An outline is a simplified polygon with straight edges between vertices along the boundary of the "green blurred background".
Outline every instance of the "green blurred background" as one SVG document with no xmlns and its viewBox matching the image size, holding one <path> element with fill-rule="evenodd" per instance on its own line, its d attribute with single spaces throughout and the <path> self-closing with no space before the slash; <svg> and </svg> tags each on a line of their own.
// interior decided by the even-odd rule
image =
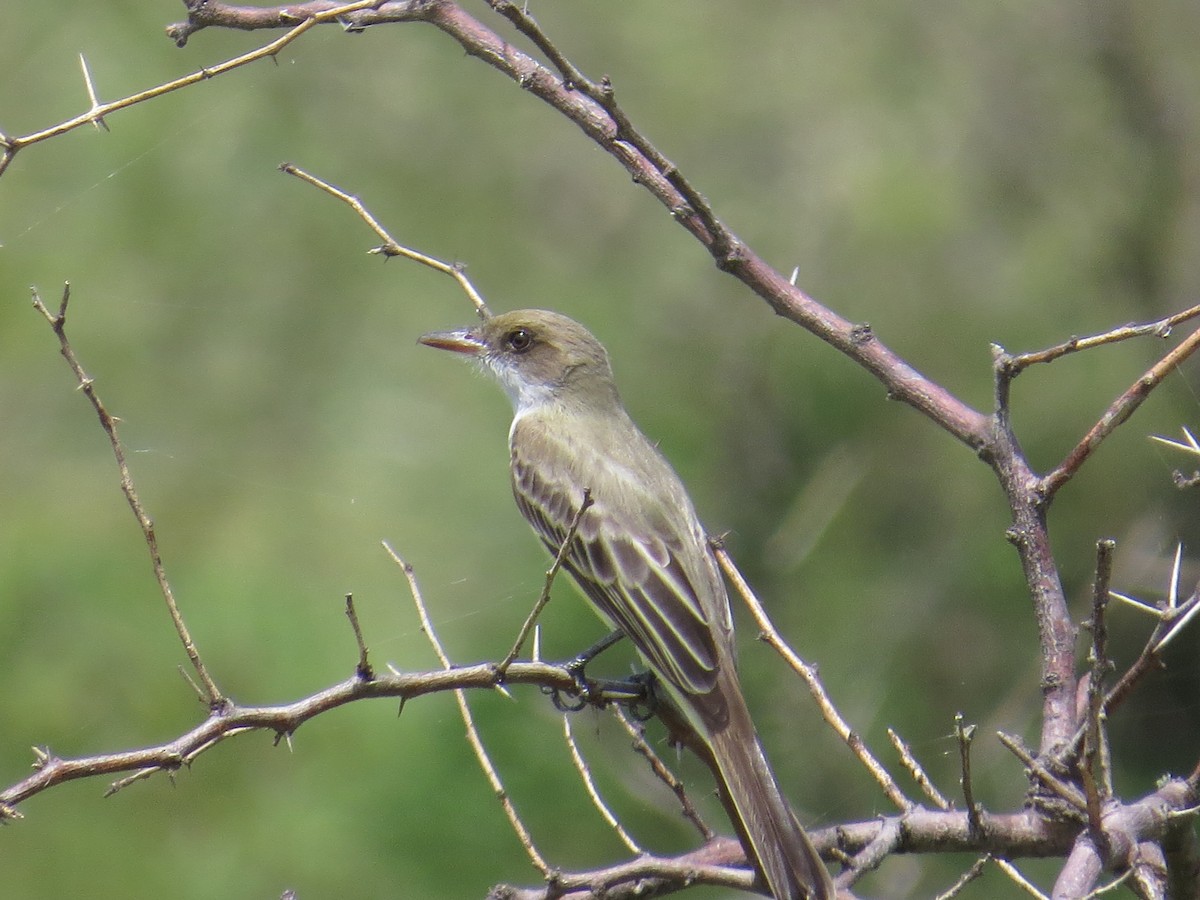
<svg viewBox="0 0 1200 900">
<path fill-rule="evenodd" d="M 53 301 L 72 282 L 71 338 L 122 432 L 184 613 L 220 686 L 242 703 L 287 702 L 350 675 L 356 656 L 341 597 L 353 590 L 376 662 L 416 670 L 435 666 L 400 575 L 379 546 L 387 538 L 416 568 L 442 638 L 458 662 L 502 657 L 538 590 L 546 560 L 510 501 L 506 471 L 507 403 L 493 386 L 414 341 L 421 332 L 471 320 L 470 306 L 450 280 L 413 264 L 364 255 L 374 239 L 344 206 L 274 169 L 287 159 L 360 195 L 401 242 L 464 264 L 495 309 L 549 305 L 584 321 L 607 343 L 630 411 L 677 465 L 711 529 L 721 531 L 799 652 L 816 663 L 847 718 L 890 764 L 885 728 L 897 728 L 948 794 L 957 793 L 953 713 L 979 724 L 975 795 L 998 812 L 1020 804 L 1025 779 L 991 734 L 1038 735 L 1037 642 L 999 491 L 986 467 L 851 365 L 741 289 L 614 163 L 569 125 L 430 27 L 411 23 L 353 35 L 326 26 L 269 61 L 110 117 L 111 134 L 87 128 L 21 152 L 0 185 L 0 782 L 23 778 L 35 743 L 69 756 L 162 742 L 203 715 L 175 667 L 183 662 L 103 435 L 28 298 L 31 284 Z M 847 318 L 863 322 L 920 368 L 981 409 L 991 406 L 990 341 L 1019 352 L 1200 302 L 1200 8 L 1194 2 L 747 4 L 661 0 L 651 4 L 533 3 L 532 11 L 586 73 L 611 75 L 625 109 L 757 251 Z M 358 703 L 301 728 L 290 751 L 257 734 L 229 740 L 171 782 L 160 776 L 103 800 L 100 780 L 68 784 L 22 804 L 27 819 L 0 832 L 5 898 L 278 897 L 480 897 L 494 881 L 536 881 L 467 747 L 450 696 L 410 704 Z M 245 51 L 276 35 L 203 31 L 180 51 L 161 32 L 183 9 L 168 0 L 91 3 L 18 0 L 7 5 L 0 37 L 0 131 L 25 135 L 87 109 L 77 54 L 86 54 L 103 100 L 116 98 Z M 1193 363 L 1167 383 L 1064 492 L 1053 510 L 1054 539 L 1076 616 L 1085 616 L 1096 539 L 1118 539 L 1117 588 L 1159 601 L 1176 540 L 1200 546 L 1195 496 L 1176 492 L 1169 476 L 1190 461 L 1145 439 L 1200 425 Z M 614 862 L 624 853 L 586 804 L 545 699 L 526 690 L 472 698 L 488 745 L 545 854 L 567 869 Z M 783 783 L 814 827 L 892 812 L 860 768 L 818 722 L 805 692 L 743 628 L 746 688 Z M 1016 427 L 1035 465 L 1049 467 L 1166 345 L 1148 339 L 1072 358 L 1022 376 L 1014 391 Z M 1199 631 L 1173 644 L 1166 669 L 1113 723 L 1120 790 L 1133 797 L 1196 762 Z M 609 800 L 649 849 L 682 850 L 693 838 L 607 718 L 583 714 L 574 723 Z M 926 897 L 946 888 L 971 859 L 893 859 L 861 886 L 866 897 Z M 566 657 L 599 635 L 599 625 L 566 587 L 544 616 L 546 655 Z M 1114 654 L 1131 660 L 1150 624 L 1121 608 L 1112 615 Z M 1023 897 L 992 870 L 963 897 Z M 701 773 L 683 761 L 713 824 L 727 830 Z M 1022 864 L 1047 888 L 1057 863 Z"/>
</svg>

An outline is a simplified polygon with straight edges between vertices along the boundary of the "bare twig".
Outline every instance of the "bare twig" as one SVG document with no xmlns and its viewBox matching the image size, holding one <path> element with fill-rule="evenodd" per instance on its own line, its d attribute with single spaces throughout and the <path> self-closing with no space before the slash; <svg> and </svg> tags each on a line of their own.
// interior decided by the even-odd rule
<svg viewBox="0 0 1200 900">
<path fill-rule="evenodd" d="M 1167 317 L 1151 322 L 1127 325 L 1099 334 L 1082 338 L 1076 337 L 1044 350 L 1011 356 L 1007 362 L 1014 375 L 1034 364 L 1051 362 L 1069 354 L 1142 336 L 1168 338 L 1175 326 L 1200 315 L 1200 304 Z"/>
<path fill-rule="evenodd" d="M 519 655 L 539 616 L 549 602 L 554 581 L 576 537 L 581 520 L 594 501 L 590 489 L 585 489 L 579 508 L 576 512 L 548 570 L 545 574 L 543 588 L 533 608 L 525 620 L 511 649 L 497 667 L 498 674 L 502 677 L 507 668 Z"/>
<path fill-rule="evenodd" d="M 1049 900 L 1049 897 L 1031 882 L 1008 860 L 996 858 L 995 862 L 998 868 L 1008 876 L 1015 884 L 1037 900 Z"/>
<path fill-rule="evenodd" d="M 10 821 L 18 820 L 24 818 L 23 814 L 16 809 L 6 804 L 0 804 L 0 824 Z"/>
<path fill-rule="evenodd" d="M 965 726 L 963 714 L 955 713 L 955 734 L 959 748 L 961 775 L 961 785 L 966 806 L 969 831 L 980 838 L 984 834 L 980 808 L 974 800 L 970 752 L 977 725 Z"/>
<path fill-rule="evenodd" d="M 422 18 L 423 9 L 430 5 L 430 0 L 373 0 L 350 4 L 339 3 L 334 0 L 314 0 L 275 7 L 256 7 L 231 5 L 213 0 L 190 2 L 185 1 L 189 10 L 188 21 L 167 26 L 166 33 L 180 48 L 184 47 L 192 34 L 205 28 L 215 26 L 244 30 L 290 28 L 303 20 L 340 24 L 346 32 L 360 32 L 373 25 L 417 20 Z"/>
<path fill-rule="evenodd" d="M 909 809 L 913 804 L 904 794 L 886 769 L 871 752 L 859 734 L 853 731 L 834 705 L 818 676 L 816 669 L 802 660 L 780 635 L 760 602 L 733 562 L 722 542 L 717 539 L 709 539 L 720 567 L 745 603 L 760 630 L 762 639 L 780 655 L 805 683 L 825 720 L 867 769 L 892 803 L 902 810 Z"/>
<path fill-rule="evenodd" d="M 148 779 L 159 772 L 164 772 L 174 786 L 176 769 L 155 767 L 150 767 L 136 771 L 130 775 L 112 782 L 105 791 L 103 796 L 107 798 L 134 784 Z M 197 749 L 197 754 L 214 746 L 215 742 L 204 745 Z"/>
<path fill-rule="evenodd" d="M 282 172 L 294 176 L 340 200 L 350 206 L 384 243 L 368 252 L 389 258 L 399 256 L 413 261 L 447 275 L 454 279 L 471 301 L 481 318 L 490 318 L 491 313 L 482 296 L 467 277 L 461 264 L 444 262 L 398 243 L 370 212 L 357 196 L 348 193 L 290 163 L 282 163 L 279 168 Z"/>
<path fill-rule="evenodd" d="M 1101 897 L 1118 889 L 1128 881 L 1136 876 L 1137 868 L 1129 868 L 1116 878 L 1092 890 L 1085 896 L 1084 900 L 1091 900 L 1094 898 Z M 1160 893 L 1150 893 L 1142 892 L 1140 896 L 1164 896 Z"/>
<path fill-rule="evenodd" d="M 1100 838 L 1102 804 L 1113 794 L 1109 774 L 1103 707 L 1104 681 L 1113 666 L 1107 654 L 1107 630 L 1105 613 L 1109 595 L 1115 541 L 1103 539 L 1097 543 L 1096 573 L 1093 588 L 1092 614 L 1089 621 L 1092 638 L 1090 657 L 1091 664 L 1087 686 L 1085 718 L 1086 726 L 1081 773 L 1088 809 L 1088 821 L 1096 839 Z"/>
<path fill-rule="evenodd" d="M 1161 668 L 1163 664 L 1160 655 L 1155 652 L 1153 643 L 1148 643 L 1131 666 L 1124 673 L 1105 697 L 1103 708 L 1105 715 L 1110 714 L 1130 696 L 1137 685 L 1151 672 Z M 1070 751 L 1075 754 L 1085 737 L 1086 728 L 1081 726 L 1071 744 Z"/>
<path fill-rule="evenodd" d="M 553 871 L 537 849 L 528 828 L 520 817 L 480 737 L 463 690 L 458 689 L 453 692 L 466 729 L 468 741 L 486 778 L 499 801 L 510 824 L 534 867 L 546 878 L 552 878 Z M 401 569 L 409 585 L 410 593 L 419 616 L 422 628 L 443 667 L 448 671 L 454 669 L 433 627 L 412 566 L 401 558 L 385 541 L 383 545 L 391 558 Z"/>
<path fill-rule="evenodd" d="M 1039 488 L 1041 495 L 1049 499 L 1073 476 L 1101 443 L 1129 418 L 1156 387 L 1174 370 L 1200 347 L 1200 329 L 1197 329 L 1150 368 L 1119 397 L 1109 407 L 1102 416 L 1056 468 L 1042 479 Z"/>
<path fill-rule="evenodd" d="M 571 727 L 569 714 L 563 714 L 564 738 L 566 742 L 574 765 L 593 805 L 630 852 L 639 856 L 644 852 L 612 812 L 600 795 L 589 767 L 583 758 L 573 734 Z"/>
<path fill-rule="evenodd" d="M 895 730 L 889 727 L 888 732 L 890 740 L 900 756 L 902 764 L 927 797 L 940 809 L 947 810 L 953 808 L 953 804 L 939 791 L 912 752 L 910 747 L 898 734 Z"/>
<path fill-rule="evenodd" d="M 850 861 L 849 869 L 839 876 L 839 882 L 844 883 L 860 878 L 868 872 L 877 869 L 887 857 L 896 852 L 903 843 L 905 832 L 904 817 L 888 817 L 880 823 L 880 827 L 871 840 L 856 853 Z"/>
<path fill-rule="evenodd" d="M 634 750 L 646 759 L 653 772 L 675 795 L 680 805 L 682 814 L 695 826 L 701 837 L 706 843 L 714 838 L 714 831 L 703 821 L 687 794 L 683 784 L 644 739 L 643 731 L 630 718 L 623 706 L 619 704 L 612 704 L 608 707 L 630 736 Z"/>
<path fill-rule="evenodd" d="M 991 859 L 990 855 L 985 855 L 975 861 L 972 865 L 948 890 L 937 895 L 934 900 L 951 900 L 959 895 L 968 884 L 980 877 L 983 873 L 986 865 Z"/>
<path fill-rule="evenodd" d="M 1085 797 L 1075 788 L 1067 784 L 1034 757 L 1017 737 L 1001 732 L 996 732 L 1000 742 L 1022 762 L 1039 781 L 1061 798 L 1081 812 L 1087 813 L 1087 802 Z"/>
<path fill-rule="evenodd" d="M 348 593 L 345 596 L 345 612 L 350 622 L 355 638 L 359 653 L 359 658 L 356 668 L 356 674 L 365 681 L 374 678 L 374 671 L 369 662 L 368 651 L 361 626 L 354 603 L 352 594 Z"/>
<path fill-rule="evenodd" d="M 70 296 L 70 284 L 66 283 L 57 313 L 51 313 L 44 304 L 35 288 L 32 293 L 33 305 L 48 321 L 60 344 L 60 351 L 74 375 L 79 387 L 92 405 L 109 440 L 118 468 L 121 489 L 140 527 L 150 556 L 153 572 L 175 628 L 193 668 L 204 687 L 205 700 L 214 711 L 225 703 L 225 699 L 207 670 L 182 616 L 166 574 L 159 548 L 153 522 L 141 503 L 126 460 L 124 448 L 117 434 L 117 419 L 109 413 L 96 392 L 92 378 L 86 374 L 69 341 L 66 332 L 66 317 Z"/>
</svg>

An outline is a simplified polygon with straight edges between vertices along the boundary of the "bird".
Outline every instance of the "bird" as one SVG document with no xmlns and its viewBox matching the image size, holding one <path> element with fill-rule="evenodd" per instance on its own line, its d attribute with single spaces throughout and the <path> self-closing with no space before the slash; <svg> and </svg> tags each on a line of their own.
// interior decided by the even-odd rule
<svg viewBox="0 0 1200 900">
<path fill-rule="evenodd" d="M 776 900 L 832 900 L 837 896 L 830 875 L 780 789 L 756 732 L 737 677 L 732 617 L 727 591 L 707 536 L 682 481 L 660 451 L 637 427 L 620 399 L 607 350 L 586 328 L 565 315 L 542 309 L 525 309 L 489 316 L 473 326 L 424 334 L 420 344 L 466 355 L 497 380 L 512 402 L 514 413 L 509 433 L 511 482 L 517 506 L 552 555 L 572 536 L 561 563 L 600 615 L 628 638 L 697 736 L 715 774 L 751 862 Z"/>
</svg>

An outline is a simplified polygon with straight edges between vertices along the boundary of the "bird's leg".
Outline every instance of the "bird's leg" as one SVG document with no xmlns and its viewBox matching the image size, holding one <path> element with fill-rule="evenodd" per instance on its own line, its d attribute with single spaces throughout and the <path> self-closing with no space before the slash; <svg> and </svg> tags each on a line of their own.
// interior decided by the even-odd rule
<svg viewBox="0 0 1200 900">
<path fill-rule="evenodd" d="M 630 682 L 639 688 L 638 696 L 628 701 L 627 706 L 632 717 L 639 722 L 646 722 L 657 713 L 659 708 L 656 675 L 651 671 L 646 671 L 633 676 Z"/>
<path fill-rule="evenodd" d="M 585 677 L 585 667 L 596 657 L 619 641 L 625 634 L 619 630 L 614 630 L 599 641 L 586 649 L 565 664 L 565 668 L 574 678 L 579 686 L 581 694 L 586 694 L 588 690 Z"/>
<path fill-rule="evenodd" d="M 640 685 L 631 693 L 628 683 L 607 681 L 591 684 L 586 677 L 585 668 L 592 660 L 624 637 L 623 631 L 615 630 L 564 664 L 564 668 L 569 672 L 576 684 L 575 698 L 567 700 L 558 689 L 544 689 L 557 709 L 563 712 L 576 712 L 590 704 L 602 706 L 610 700 L 617 699 L 630 703 L 645 693 Z"/>
<path fill-rule="evenodd" d="M 577 712 L 589 705 L 602 708 L 611 703 L 623 705 L 629 709 L 634 718 L 643 721 L 653 716 L 658 708 L 652 673 L 644 672 L 623 680 L 591 680 L 571 691 L 565 691 L 556 687 L 542 686 L 541 692 L 550 697 L 555 708 L 561 712 Z"/>
<path fill-rule="evenodd" d="M 590 704 L 601 708 L 611 701 L 626 706 L 635 720 L 645 721 L 653 717 L 659 710 L 658 694 L 656 690 L 656 678 L 653 672 L 645 671 L 620 680 L 607 679 L 588 680 L 584 669 L 598 656 L 626 636 L 619 630 L 615 630 L 567 662 L 563 666 L 572 676 L 576 685 L 573 695 L 564 696 L 564 692 L 556 688 L 543 687 L 542 692 L 551 697 L 552 704 L 561 712 L 578 712 Z"/>
</svg>

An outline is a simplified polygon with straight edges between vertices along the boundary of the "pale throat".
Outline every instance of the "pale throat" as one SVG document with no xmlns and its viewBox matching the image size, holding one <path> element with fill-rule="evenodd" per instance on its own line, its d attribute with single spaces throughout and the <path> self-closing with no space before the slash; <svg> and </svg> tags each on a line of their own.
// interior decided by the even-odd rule
<svg viewBox="0 0 1200 900">
<path fill-rule="evenodd" d="M 513 366 L 489 366 L 512 404 L 514 412 L 514 421 L 530 413 L 544 409 L 557 401 L 557 390 L 559 386 L 524 378 Z"/>
</svg>

